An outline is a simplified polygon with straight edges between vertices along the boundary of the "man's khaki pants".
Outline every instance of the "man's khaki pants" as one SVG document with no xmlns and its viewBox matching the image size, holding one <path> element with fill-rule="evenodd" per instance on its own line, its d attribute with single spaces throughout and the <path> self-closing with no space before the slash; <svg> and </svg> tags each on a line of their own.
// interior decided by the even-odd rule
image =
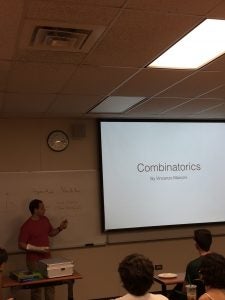
<svg viewBox="0 0 225 300">
<path fill-rule="evenodd" d="M 54 300 L 55 296 L 55 290 L 54 286 L 48 286 L 50 287 L 45 287 L 44 290 L 45 296 L 45 300 Z M 31 300 L 41 300 L 42 298 L 42 288 L 35 288 L 31 289 Z M 27 266 L 30 271 L 38 271 L 38 262 L 36 261 L 29 261 L 28 263 L 27 261 Z"/>
</svg>

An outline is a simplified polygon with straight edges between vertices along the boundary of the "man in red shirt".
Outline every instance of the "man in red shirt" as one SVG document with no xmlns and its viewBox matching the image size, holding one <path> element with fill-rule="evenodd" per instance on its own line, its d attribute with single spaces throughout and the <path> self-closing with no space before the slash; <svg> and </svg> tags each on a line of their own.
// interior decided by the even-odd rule
<svg viewBox="0 0 225 300">
<path fill-rule="evenodd" d="M 33 199 L 29 205 L 29 209 L 31 213 L 31 217 L 23 224 L 20 231 L 19 240 L 19 247 L 26 251 L 26 259 L 28 268 L 32 271 L 36 271 L 38 268 L 38 261 L 42 259 L 50 258 L 51 257 L 49 245 L 49 236 L 52 237 L 56 236 L 62 230 L 66 229 L 67 225 L 67 220 L 62 221 L 59 227 L 53 228 L 48 218 L 44 216 L 45 212 L 45 208 L 43 202 L 37 199 Z M 54 287 L 50 286 L 45 288 L 45 300 L 54 300 Z M 37 289 L 31 289 L 31 300 L 41 300 L 41 289 L 39 288 Z"/>
</svg>

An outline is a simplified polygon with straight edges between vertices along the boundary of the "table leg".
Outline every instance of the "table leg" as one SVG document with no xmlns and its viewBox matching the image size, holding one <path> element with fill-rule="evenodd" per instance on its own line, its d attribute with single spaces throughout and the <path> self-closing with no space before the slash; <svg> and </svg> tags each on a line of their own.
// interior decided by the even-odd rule
<svg viewBox="0 0 225 300">
<path fill-rule="evenodd" d="M 73 293 L 73 289 L 75 281 L 73 280 L 69 280 L 67 284 L 68 290 L 68 300 L 74 300 L 75 299 Z"/>
<path fill-rule="evenodd" d="M 166 286 L 163 282 L 161 285 L 162 290 L 162 294 L 167 297 L 168 294 Z"/>
</svg>

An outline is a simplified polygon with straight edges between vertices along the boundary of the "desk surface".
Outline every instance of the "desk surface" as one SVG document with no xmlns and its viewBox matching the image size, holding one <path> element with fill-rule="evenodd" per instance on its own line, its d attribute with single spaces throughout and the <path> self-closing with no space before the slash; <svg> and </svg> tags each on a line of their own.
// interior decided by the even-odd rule
<svg viewBox="0 0 225 300">
<path fill-rule="evenodd" d="M 171 285 L 181 283 L 183 283 L 185 278 L 185 273 L 177 273 L 178 276 L 174 278 L 161 278 L 156 275 L 154 275 L 154 280 L 157 282 L 161 284 L 167 285 Z"/>
<path fill-rule="evenodd" d="M 10 278 L 6 276 L 3 276 L 2 283 L 2 287 L 5 288 L 21 286 L 26 286 L 30 285 L 46 283 L 63 281 L 80 279 L 82 278 L 81 274 L 80 274 L 75 271 L 73 275 L 60 277 L 50 278 L 45 278 L 38 280 L 29 281 L 23 282 L 19 282 Z"/>
</svg>

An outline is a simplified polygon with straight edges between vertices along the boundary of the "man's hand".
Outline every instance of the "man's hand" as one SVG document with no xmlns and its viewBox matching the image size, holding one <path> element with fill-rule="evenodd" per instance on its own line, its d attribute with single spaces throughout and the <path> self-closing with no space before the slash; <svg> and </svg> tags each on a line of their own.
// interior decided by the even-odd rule
<svg viewBox="0 0 225 300">
<path fill-rule="evenodd" d="M 53 229 L 49 234 L 49 236 L 53 237 L 57 235 L 63 230 L 67 228 L 68 222 L 66 219 L 62 221 L 60 225 L 61 226 L 57 226 L 59 227 Z"/>
</svg>

